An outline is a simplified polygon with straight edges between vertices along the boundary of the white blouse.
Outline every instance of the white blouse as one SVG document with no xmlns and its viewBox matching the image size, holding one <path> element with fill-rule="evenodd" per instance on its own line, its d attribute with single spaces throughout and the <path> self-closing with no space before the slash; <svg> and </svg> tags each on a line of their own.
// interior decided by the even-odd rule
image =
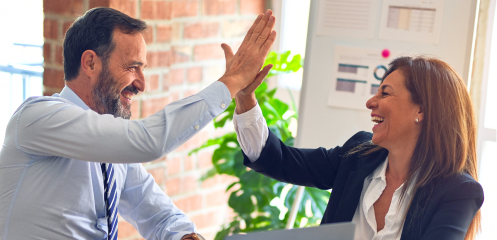
<svg viewBox="0 0 497 240">
<path fill-rule="evenodd" d="M 403 184 L 395 191 L 388 211 L 385 217 L 385 226 L 381 231 L 377 232 L 377 227 L 373 205 L 378 199 L 386 187 L 386 179 L 385 175 L 388 164 L 388 156 L 384 162 L 371 174 L 365 178 L 360 200 L 360 203 L 357 208 L 352 221 L 356 224 L 355 239 L 360 240 L 366 239 L 379 240 L 394 239 L 399 240 L 402 232 L 406 210 L 409 203 L 412 197 L 411 193 L 412 189 L 408 190 L 404 199 L 399 208 L 399 200 Z M 258 103 L 254 108 L 242 114 L 234 114 L 233 120 L 239 143 L 244 152 L 252 163 L 259 159 L 260 154 L 266 143 L 269 134 L 266 122 Z"/>
</svg>

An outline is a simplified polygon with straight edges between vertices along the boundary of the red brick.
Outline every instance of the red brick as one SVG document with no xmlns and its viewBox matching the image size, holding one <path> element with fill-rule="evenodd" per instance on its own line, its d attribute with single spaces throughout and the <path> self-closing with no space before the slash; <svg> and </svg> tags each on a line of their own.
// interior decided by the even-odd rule
<svg viewBox="0 0 497 240">
<path fill-rule="evenodd" d="M 159 75 L 155 74 L 154 75 L 150 75 L 148 78 L 147 88 L 147 92 L 151 92 L 156 91 L 159 89 Z"/>
<path fill-rule="evenodd" d="M 255 14 L 264 13 L 265 11 L 265 1 L 263 0 L 240 0 L 240 13 L 243 14 Z"/>
<path fill-rule="evenodd" d="M 84 14 L 83 2 L 85 2 L 82 0 L 44 0 L 43 3 L 43 9 L 44 13 L 50 13 L 59 14 L 67 16 L 71 16 L 76 17 Z"/>
<path fill-rule="evenodd" d="M 170 93 L 170 101 L 172 102 L 180 100 L 180 95 L 178 91 Z"/>
<path fill-rule="evenodd" d="M 154 177 L 155 181 L 158 185 L 160 185 L 164 184 L 165 180 L 165 167 L 160 166 L 152 169 L 148 169 L 147 171 Z"/>
<path fill-rule="evenodd" d="M 236 4 L 237 0 L 204 0 L 202 5 L 203 7 L 203 14 L 206 15 L 234 15 L 236 12 Z"/>
<path fill-rule="evenodd" d="M 241 21 L 225 21 L 223 24 L 222 36 L 223 38 L 227 38 L 244 37 L 253 23 L 253 21 L 248 21 L 245 20 Z"/>
<path fill-rule="evenodd" d="M 199 45 L 195 46 L 193 51 L 194 53 L 194 59 L 195 61 L 199 61 L 213 59 L 224 59 L 224 53 L 221 47 L 220 48 L 220 44 L 214 43 L 215 44 L 211 44 Z"/>
<path fill-rule="evenodd" d="M 229 193 L 227 193 L 223 188 L 222 190 L 218 190 L 207 194 L 206 197 L 206 207 L 210 207 L 223 205 L 227 203 L 229 198 Z"/>
<path fill-rule="evenodd" d="M 141 118 L 145 118 L 153 114 L 154 114 L 163 108 L 164 108 L 164 106 L 168 104 L 168 100 L 165 96 L 160 98 L 144 99 L 142 100 L 141 109 Z"/>
<path fill-rule="evenodd" d="M 120 11 L 130 16 L 131 17 L 136 18 L 137 16 L 137 0 L 111 0 L 109 7 Z"/>
<path fill-rule="evenodd" d="M 146 44 L 150 44 L 153 43 L 154 39 L 152 38 L 154 38 L 153 33 L 154 35 L 153 26 L 149 26 L 142 34 L 143 37 L 146 43 Z"/>
<path fill-rule="evenodd" d="M 51 53 L 51 46 L 50 44 L 45 42 L 43 46 L 43 52 L 44 62 L 46 63 L 50 63 L 52 62 Z"/>
<path fill-rule="evenodd" d="M 171 4 L 170 2 L 160 1 L 142 0 L 141 13 L 141 19 L 162 19 L 166 20 L 171 19 Z"/>
<path fill-rule="evenodd" d="M 167 180 L 166 183 L 167 194 L 170 196 L 173 196 L 177 194 L 191 192 L 196 190 L 197 186 L 197 178 L 193 176 L 184 176 L 182 177 L 172 178 Z"/>
<path fill-rule="evenodd" d="M 158 54 L 158 65 L 164 67 L 169 67 L 171 64 L 171 52 L 169 51 L 159 51 Z"/>
<path fill-rule="evenodd" d="M 198 2 L 197 0 L 173 0 L 171 3 L 171 16 L 172 18 L 185 17 L 190 17 L 197 16 Z"/>
<path fill-rule="evenodd" d="M 192 83 L 201 82 L 202 80 L 202 67 L 194 67 L 187 69 L 187 81 L 188 83 Z"/>
<path fill-rule="evenodd" d="M 56 45 L 55 48 L 55 63 L 61 65 L 63 65 L 63 47 L 59 45 Z"/>
<path fill-rule="evenodd" d="M 63 25 L 63 30 L 62 34 L 63 32 L 63 36 L 64 38 L 67 31 L 72 25 L 73 22 L 71 21 L 67 22 L 64 22 Z"/>
<path fill-rule="evenodd" d="M 197 22 L 199 23 L 187 24 L 185 25 L 184 30 L 184 38 L 187 39 L 197 39 L 204 38 L 217 37 L 219 34 L 219 23 L 215 22 L 209 23 Z"/>
<path fill-rule="evenodd" d="M 172 18 L 172 9 L 171 2 L 165 1 L 157 1 L 156 3 L 155 1 L 156 15 L 156 19 L 168 20 Z"/>
<path fill-rule="evenodd" d="M 98 7 L 109 7 L 110 5 L 110 0 L 90 0 L 89 3 L 89 7 L 90 9 Z"/>
<path fill-rule="evenodd" d="M 206 168 L 210 168 L 213 166 L 212 161 L 212 155 L 213 153 L 208 151 L 204 151 L 198 154 L 198 168 L 201 169 Z"/>
<path fill-rule="evenodd" d="M 148 68 L 160 67 L 161 66 L 166 66 L 166 67 L 171 65 L 171 53 L 168 51 L 161 51 L 157 52 L 148 52 L 147 55 L 147 60 Z"/>
<path fill-rule="evenodd" d="M 181 165 L 182 161 L 181 157 L 174 157 L 176 158 L 168 159 L 167 162 L 167 171 L 168 175 L 172 175 L 181 172 Z"/>
<path fill-rule="evenodd" d="M 162 75 L 162 91 L 169 91 L 169 88 L 171 84 L 170 82 L 170 78 L 168 73 L 166 73 Z"/>
<path fill-rule="evenodd" d="M 197 189 L 198 182 L 198 178 L 194 176 L 187 176 L 183 178 L 182 185 L 182 192 L 189 192 L 193 191 Z"/>
<path fill-rule="evenodd" d="M 200 214 L 193 216 L 190 217 L 190 220 L 195 223 L 198 229 L 210 227 L 216 227 L 220 226 L 223 222 L 222 215 L 216 210 L 214 210 L 209 212 Z"/>
<path fill-rule="evenodd" d="M 65 85 L 64 78 L 64 74 L 62 70 L 57 70 L 49 68 L 45 68 L 44 70 L 43 77 L 43 85 L 48 87 L 55 88 L 63 88 Z"/>
<path fill-rule="evenodd" d="M 190 89 L 186 91 L 185 90 L 184 97 L 185 98 L 196 94 L 200 91 L 196 89 Z M 198 144 L 193 145 L 195 146 Z"/>
<path fill-rule="evenodd" d="M 167 180 L 165 184 L 166 186 L 167 192 L 166 192 L 168 196 L 172 196 L 177 194 L 180 193 L 181 189 L 181 177 L 176 177 L 178 178 L 172 178 Z"/>
<path fill-rule="evenodd" d="M 131 105 L 131 119 L 139 119 L 140 117 L 140 100 L 138 99 L 133 99 Z"/>
<path fill-rule="evenodd" d="M 158 25 L 156 31 L 156 41 L 159 42 L 167 42 L 171 41 L 172 27 L 169 25 Z"/>
<path fill-rule="evenodd" d="M 128 239 L 131 237 L 139 236 L 139 234 L 137 230 L 128 222 L 122 219 L 119 219 L 118 224 L 118 238 L 121 239 Z"/>
<path fill-rule="evenodd" d="M 184 169 L 185 173 L 187 171 L 193 170 L 195 167 L 195 160 L 192 155 L 186 155 L 184 158 Z"/>
<path fill-rule="evenodd" d="M 203 198 L 202 195 L 194 195 L 185 198 L 179 199 L 174 201 L 174 204 L 180 209 L 186 213 L 197 210 L 202 209 L 202 202 Z"/>
<path fill-rule="evenodd" d="M 170 84 L 173 85 L 179 85 L 183 83 L 184 77 L 185 72 L 184 69 L 170 69 L 169 75 L 170 79 Z"/>
<path fill-rule="evenodd" d="M 173 46 L 172 49 L 172 63 L 178 63 L 187 62 L 190 60 L 191 56 L 192 50 L 190 46 Z"/>
<path fill-rule="evenodd" d="M 44 34 L 43 32 L 44 37 L 48 39 L 52 39 L 57 40 L 58 38 L 58 21 L 53 19 L 44 19 L 44 30 L 43 28 Z"/>
</svg>

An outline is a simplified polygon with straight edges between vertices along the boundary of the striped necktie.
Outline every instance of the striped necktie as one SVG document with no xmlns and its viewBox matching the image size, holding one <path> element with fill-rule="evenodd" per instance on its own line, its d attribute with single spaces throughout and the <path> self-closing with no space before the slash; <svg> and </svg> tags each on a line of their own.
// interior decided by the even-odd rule
<svg viewBox="0 0 497 240">
<path fill-rule="evenodd" d="M 106 212 L 108 219 L 108 240 L 117 240 L 118 224 L 116 200 L 117 196 L 116 191 L 116 186 L 114 172 L 113 164 L 109 163 L 101 163 L 101 169 L 103 174 L 104 184 L 104 196 L 106 207 Z"/>
</svg>

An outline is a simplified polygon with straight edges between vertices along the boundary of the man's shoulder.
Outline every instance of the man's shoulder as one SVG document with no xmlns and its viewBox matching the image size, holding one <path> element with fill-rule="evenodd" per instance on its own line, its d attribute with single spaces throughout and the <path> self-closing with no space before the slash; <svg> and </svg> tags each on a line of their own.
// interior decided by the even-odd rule
<svg viewBox="0 0 497 240">
<path fill-rule="evenodd" d="M 66 99 L 62 98 L 57 94 L 52 95 L 54 96 L 37 96 L 31 97 L 25 100 L 17 109 L 14 113 L 15 114 L 27 108 L 32 106 L 36 106 L 36 108 L 42 107 L 46 107 L 51 106 L 55 104 L 69 104 L 74 105 L 73 103 Z"/>
</svg>

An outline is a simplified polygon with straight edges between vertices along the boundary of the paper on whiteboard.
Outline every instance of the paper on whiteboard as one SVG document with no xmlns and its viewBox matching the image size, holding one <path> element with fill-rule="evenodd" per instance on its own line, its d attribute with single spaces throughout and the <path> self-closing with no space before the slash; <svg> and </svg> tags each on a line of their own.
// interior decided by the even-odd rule
<svg viewBox="0 0 497 240">
<path fill-rule="evenodd" d="M 352 1 L 344 0 L 320 0 L 319 5 L 318 21 L 316 35 L 352 37 L 369 38 L 373 38 L 376 19 L 376 12 L 377 0 L 356 0 Z"/>
<path fill-rule="evenodd" d="M 337 45 L 335 47 L 331 79 L 332 83 L 328 101 L 329 106 L 362 110 L 368 110 L 366 107 L 366 101 L 376 94 L 379 88 L 382 78 L 388 67 L 388 65 L 396 56 L 390 51 L 390 56 L 386 58 L 382 56 L 383 49 L 354 47 Z"/>
<path fill-rule="evenodd" d="M 440 35 L 443 11 L 444 0 L 384 0 L 382 11 L 379 35 L 379 39 L 397 40 L 422 43 L 429 43 L 438 44 Z"/>
</svg>

